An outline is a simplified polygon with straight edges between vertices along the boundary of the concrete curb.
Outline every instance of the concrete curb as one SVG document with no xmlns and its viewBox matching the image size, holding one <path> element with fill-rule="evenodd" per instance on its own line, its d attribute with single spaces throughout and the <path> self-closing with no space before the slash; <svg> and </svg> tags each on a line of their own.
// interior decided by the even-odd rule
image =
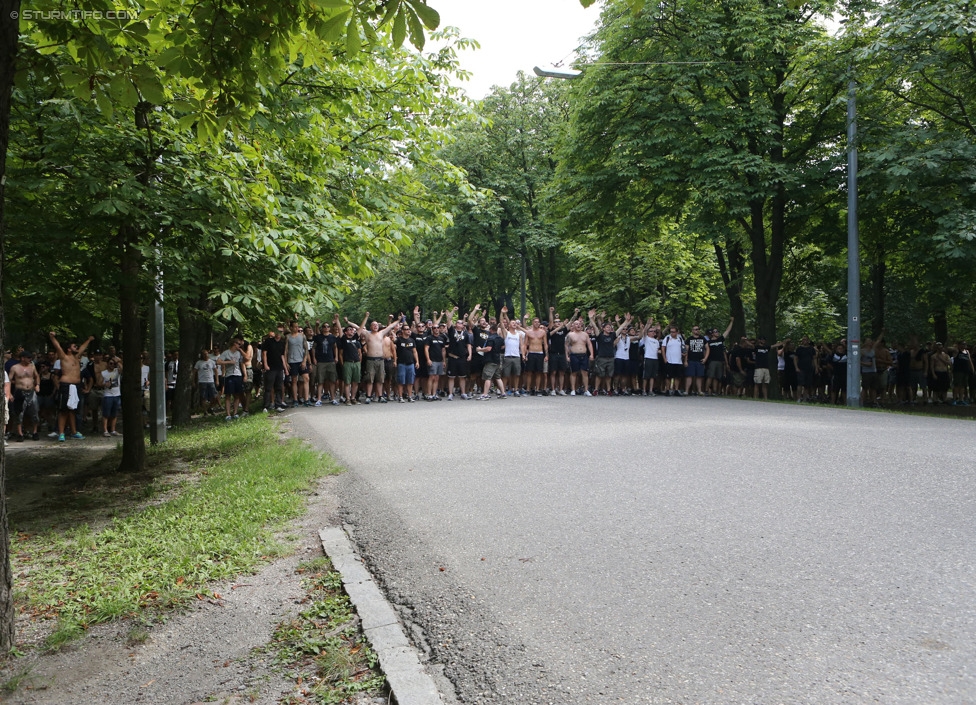
<svg viewBox="0 0 976 705">
<path fill-rule="evenodd" d="M 380 664 L 398 705 L 444 705 L 433 680 L 420 663 L 418 651 L 410 645 L 393 609 L 383 596 L 341 527 L 329 527 L 319 531 L 323 548 L 342 578 L 344 587 L 360 617 L 363 631 L 378 656 Z"/>
</svg>

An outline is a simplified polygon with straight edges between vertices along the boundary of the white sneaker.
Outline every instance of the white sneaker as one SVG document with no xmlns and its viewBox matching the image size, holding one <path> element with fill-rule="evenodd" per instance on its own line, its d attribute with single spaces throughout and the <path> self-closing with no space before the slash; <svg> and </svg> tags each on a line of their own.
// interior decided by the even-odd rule
<svg viewBox="0 0 976 705">
<path fill-rule="evenodd" d="M 447 397 L 447 400 L 452 401 L 453 401 L 454 397 L 454 395 L 453 394 L 449 394 Z"/>
<path fill-rule="evenodd" d="M 584 396 L 588 397 L 592 397 L 593 396 L 591 392 L 588 390 L 584 392 Z"/>
<path fill-rule="evenodd" d="M 575 390 L 571 390 L 571 393 L 570 391 L 569 396 L 576 396 L 576 392 Z"/>
</svg>

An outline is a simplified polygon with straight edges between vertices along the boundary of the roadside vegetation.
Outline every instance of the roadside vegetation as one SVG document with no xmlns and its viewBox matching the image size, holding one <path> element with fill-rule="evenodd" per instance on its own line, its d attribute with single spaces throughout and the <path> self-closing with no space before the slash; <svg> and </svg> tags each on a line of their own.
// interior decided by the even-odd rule
<svg viewBox="0 0 976 705">
<path fill-rule="evenodd" d="M 126 502 L 113 508 L 115 517 L 99 526 L 88 523 L 56 523 L 35 533 L 16 533 L 12 546 L 17 610 L 36 619 L 56 620 L 57 625 L 47 638 L 47 648 L 55 648 L 83 634 L 87 626 L 120 618 L 142 617 L 150 620 L 194 600 L 221 598 L 207 587 L 213 582 L 254 571 L 264 562 L 288 552 L 288 546 L 276 535 L 289 520 L 301 515 L 312 480 L 338 470 L 328 458 L 295 440 L 282 440 L 276 428 L 265 419 L 252 417 L 233 424 L 202 423 L 172 434 L 168 443 L 150 450 L 149 467 L 153 478 L 141 492 L 125 492 Z M 181 467 L 180 482 L 166 490 L 158 480 L 173 466 Z"/>
<path fill-rule="evenodd" d="M 279 625 L 270 644 L 265 649 L 294 684 L 294 691 L 282 701 L 289 704 L 310 703 L 341 703 L 359 693 L 376 693 L 382 690 L 386 680 L 378 668 L 376 655 L 365 641 L 359 627 L 359 619 L 342 589 L 340 575 L 334 571 L 329 560 L 323 557 L 301 564 L 298 568 L 306 595 L 303 609 L 298 616 Z"/>
</svg>

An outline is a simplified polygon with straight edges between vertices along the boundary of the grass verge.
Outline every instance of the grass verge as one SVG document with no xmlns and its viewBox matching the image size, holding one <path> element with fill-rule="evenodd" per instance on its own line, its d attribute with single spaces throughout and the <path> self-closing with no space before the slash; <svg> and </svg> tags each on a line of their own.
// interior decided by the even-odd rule
<svg viewBox="0 0 976 705">
<path fill-rule="evenodd" d="M 58 623 L 47 644 L 54 649 L 81 634 L 87 625 L 175 606 L 208 596 L 207 583 L 254 571 L 259 564 L 288 550 L 274 536 L 287 521 L 301 515 L 313 479 L 338 470 L 328 459 L 295 439 L 282 442 L 276 428 L 263 417 L 251 417 L 232 424 L 206 423 L 172 434 L 167 444 L 150 449 L 149 464 L 155 468 L 178 462 L 191 463 L 200 481 L 183 487 L 174 499 L 116 519 L 98 532 L 84 524 L 64 531 L 49 531 L 24 537 L 10 546 L 20 609 L 37 618 L 56 618 Z"/>
<path fill-rule="evenodd" d="M 359 620 L 341 586 L 341 577 L 335 572 L 327 558 L 319 558 L 300 565 L 297 570 L 302 576 L 302 586 L 305 591 L 304 608 L 297 617 L 278 625 L 270 644 L 262 649 L 273 656 L 275 662 L 295 684 L 294 689 L 281 702 L 291 705 L 343 703 L 356 693 L 380 693 L 386 680 L 378 668 L 376 656 L 365 641 L 359 627 Z"/>
</svg>

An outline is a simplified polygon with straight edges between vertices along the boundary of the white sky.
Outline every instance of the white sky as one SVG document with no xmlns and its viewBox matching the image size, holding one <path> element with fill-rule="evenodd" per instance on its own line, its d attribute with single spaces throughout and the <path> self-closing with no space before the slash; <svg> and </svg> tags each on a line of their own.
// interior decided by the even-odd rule
<svg viewBox="0 0 976 705">
<path fill-rule="evenodd" d="M 428 0 L 428 4 L 440 13 L 441 25 L 459 27 L 461 36 L 477 40 L 481 46 L 480 50 L 462 52 L 459 57 L 462 67 L 473 74 L 471 80 L 461 83 L 471 98 L 479 99 L 485 96 L 493 85 L 508 86 L 513 82 L 519 69 L 531 75 L 533 66 L 547 67 L 564 59 L 568 62 L 583 36 L 589 34 L 599 19 L 600 2 L 584 9 L 577 0 Z"/>
</svg>

